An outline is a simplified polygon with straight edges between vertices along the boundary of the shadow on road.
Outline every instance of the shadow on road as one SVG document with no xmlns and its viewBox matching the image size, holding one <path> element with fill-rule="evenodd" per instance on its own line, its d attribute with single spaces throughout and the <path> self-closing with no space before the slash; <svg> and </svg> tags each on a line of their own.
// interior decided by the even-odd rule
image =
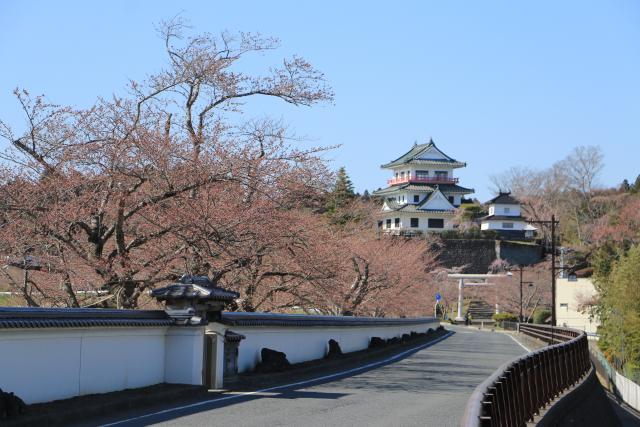
<svg viewBox="0 0 640 427">
<path fill-rule="evenodd" d="M 231 392 L 219 394 L 211 399 L 192 402 L 187 401 L 170 409 L 165 407 L 147 408 L 143 411 L 132 411 L 121 418 L 103 422 L 102 426 L 139 426 L 165 422 L 206 411 L 217 409 L 237 404 L 266 398 L 273 399 L 338 399 L 349 394 L 341 393 L 317 391 L 301 391 L 307 388 L 346 379 L 353 379 L 367 372 L 405 360 L 423 349 L 430 347 L 454 335 L 455 331 L 450 331 L 447 335 L 428 343 L 419 346 L 383 360 L 369 363 L 362 367 L 343 372 L 331 373 L 318 378 L 296 382 L 292 374 L 292 384 L 277 386 L 250 392 L 233 393 Z M 374 392 L 378 389 L 384 388 L 388 391 L 393 389 L 411 391 L 412 387 L 408 384 L 397 383 L 386 375 L 385 380 L 375 381 L 365 381 L 350 383 L 346 386 L 356 389 L 371 389 L 370 392 Z M 418 364 L 425 363 L 424 357 L 419 356 Z M 424 368 L 421 372 L 424 381 Z"/>
</svg>

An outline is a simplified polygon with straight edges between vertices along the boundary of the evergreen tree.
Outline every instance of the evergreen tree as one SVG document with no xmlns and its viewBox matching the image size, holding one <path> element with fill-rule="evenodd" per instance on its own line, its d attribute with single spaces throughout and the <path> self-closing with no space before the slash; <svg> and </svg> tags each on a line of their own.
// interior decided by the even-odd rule
<svg viewBox="0 0 640 427">
<path fill-rule="evenodd" d="M 369 191 L 365 189 L 364 193 L 363 191 L 362 199 L 365 201 L 369 201 L 371 198 Z"/>
<path fill-rule="evenodd" d="M 336 197 L 345 200 L 355 197 L 354 188 L 352 182 L 349 177 L 346 171 L 345 167 L 340 167 L 338 171 L 337 176 L 336 182 L 334 186 L 333 193 Z"/>
<path fill-rule="evenodd" d="M 639 174 L 630 190 L 634 193 L 636 193 L 640 192 L 640 176 Z"/>
<path fill-rule="evenodd" d="M 348 175 L 345 168 L 341 167 L 338 171 L 336 181 L 332 190 L 329 195 L 327 210 L 332 212 L 342 207 L 356 196 L 354 190 L 353 184 Z"/>
<path fill-rule="evenodd" d="M 328 195 L 327 202 L 325 206 L 332 223 L 337 224 L 344 224 L 355 219 L 352 212 L 347 209 L 350 202 L 357 197 L 354 191 L 353 183 L 351 181 L 344 167 L 341 167 L 338 171 L 336 181 L 331 191 Z"/>
<path fill-rule="evenodd" d="M 629 192 L 631 188 L 631 186 L 628 181 L 627 179 L 624 179 L 620 187 L 620 190 L 624 192 Z"/>
</svg>

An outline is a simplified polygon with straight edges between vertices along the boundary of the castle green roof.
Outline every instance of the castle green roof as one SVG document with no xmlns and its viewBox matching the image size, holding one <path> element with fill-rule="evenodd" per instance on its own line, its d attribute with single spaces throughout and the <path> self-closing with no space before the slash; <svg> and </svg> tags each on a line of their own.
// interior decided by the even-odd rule
<svg viewBox="0 0 640 427">
<path fill-rule="evenodd" d="M 398 158 L 388 163 L 381 165 L 381 168 L 390 168 L 409 164 L 413 164 L 441 166 L 447 166 L 456 168 L 461 167 L 465 167 L 466 163 L 458 161 L 447 155 L 438 148 L 431 139 L 430 142 L 426 144 L 416 144 L 406 153 Z"/>
<path fill-rule="evenodd" d="M 443 193 L 450 194 L 469 194 L 474 193 L 474 189 L 467 188 L 454 184 L 435 184 L 405 183 L 407 184 L 396 185 L 380 190 L 374 191 L 373 196 L 384 196 L 393 194 L 399 191 L 411 191 L 432 193 L 438 187 Z"/>
</svg>

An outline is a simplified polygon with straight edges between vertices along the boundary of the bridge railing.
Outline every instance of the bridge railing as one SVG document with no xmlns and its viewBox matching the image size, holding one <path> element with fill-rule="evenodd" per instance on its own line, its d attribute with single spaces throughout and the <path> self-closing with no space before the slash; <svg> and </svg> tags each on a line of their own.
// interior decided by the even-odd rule
<svg viewBox="0 0 640 427">
<path fill-rule="evenodd" d="M 494 426 L 525 426 L 527 422 L 533 421 L 535 415 L 564 391 L 578 383 L 590 369 L 590 363 L 587 337 L 585 333 L 570 329 L 538 325 L 520 324 L 520 331 L 550 343 L 548 347 L 543 348 L 506 363 L 475 389 L 467 404 L 462 424 L 463 427 Z"/>
</svg>

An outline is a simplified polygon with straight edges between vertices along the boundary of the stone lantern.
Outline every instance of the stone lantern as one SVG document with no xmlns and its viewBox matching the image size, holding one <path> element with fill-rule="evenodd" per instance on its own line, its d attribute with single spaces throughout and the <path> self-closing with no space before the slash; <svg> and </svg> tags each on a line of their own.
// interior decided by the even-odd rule
<svg viewBox="0 0 640 427">
<path fill-rule="evenodd" d="M 220 321 L 222 309 L 240 296 L 237 292 L 229 291 L 213 285 L 208 276 L 199 276 L 185 275 L 181 277 L 180 282 L 152 290 L 151 295 L 158 300 L 165 302 L 165 310 L 169 316 L 175 319 L 177 324 L 186 325 L 203 325 L 211 321 Z"/>
</svg>

